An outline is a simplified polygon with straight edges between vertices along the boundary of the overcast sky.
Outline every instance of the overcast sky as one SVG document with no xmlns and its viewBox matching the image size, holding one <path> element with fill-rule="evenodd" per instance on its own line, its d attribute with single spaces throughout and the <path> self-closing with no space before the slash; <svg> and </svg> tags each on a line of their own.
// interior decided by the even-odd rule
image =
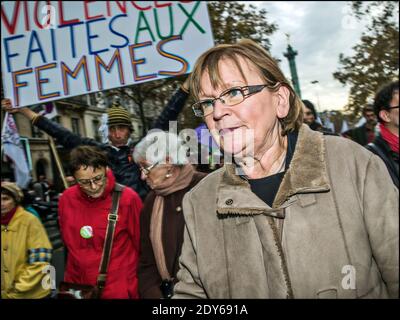
<svg viewBox="0 0 400 320">
<path fill-rule="evenodd" d="M 268 21 L 277 23 L 279 29 L 271 36 L 271 55 L 282 60 L 280 65 L 287 78 L 291 79 L 289 66 L 287 58 L 282 55 L 287 47 L 287 40 L 285 33 L 290 33 L 290 44 L 299 53 L 296 57 L 297 73 L 298 73 L 302 98 L 310 100 L 318 107 L 319 99 L 319 111 L 337 109 L 341 109 L 347 103 L 349 88 L 333 78 L 332 74 L 339 69 L 339 54 L 343 52 L 344 56 L 352 55 L 352 47 L 360 41 L 361 34 L 365 29 L 366 21 L 360 22 L 348 14 L 349 10 L 348 2 L 331 1 L 327 2 L 308 1 L 300 2 L 286 2 L 260 1 L 262 2 L 250 2 L 258 7 L 266 9 Z M 311 84 L 311 81 L 318 81 L 318 84 Z"/>
</svg>

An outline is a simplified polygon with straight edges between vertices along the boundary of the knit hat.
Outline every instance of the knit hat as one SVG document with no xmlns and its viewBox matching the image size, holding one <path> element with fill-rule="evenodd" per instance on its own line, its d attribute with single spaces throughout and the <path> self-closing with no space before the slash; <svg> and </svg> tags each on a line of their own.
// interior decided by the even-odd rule
<svg viewBox="0 0 400 320">
<path fill-rule="evenodd" d="M 128 111 L 119 105 L 113 104 L 107 111 L 108 118 L 107 123 L 108 127 L 119 125 L 120 126 L 128 126 L 130 130 L 133 130 L 133 128 L 130 117 Z"/>
<path fill-rule="evenodd" d="M 23 198 L 23 194 L 22 190 L 18 187 L 16 183 L 10 182 L 1 182 L 1 187 L 2 191 L 4 189 L 11 193 L 16 203 L 20 204 Z"/>
</svg>

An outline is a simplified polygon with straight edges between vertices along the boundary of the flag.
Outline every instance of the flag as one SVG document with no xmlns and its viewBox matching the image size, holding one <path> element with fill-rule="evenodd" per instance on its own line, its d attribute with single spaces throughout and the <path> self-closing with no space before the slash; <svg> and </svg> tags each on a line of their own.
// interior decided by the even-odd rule
<svg viewBox="0 0 400 320">
<path fill-rule="evenodd" d="M 2 141 L 4 154 L 13 161 L 14 167 L 14 174 L 17 185 L 21 188 L 26 188 L 29 183 L 31 179 L 28 165 L 25 154 L 20 141 L 20 137 L 12 114 L 6 113 L 3 125 L 2 134 Z"/>
<path fill-rule="evenodd" d="M 45 117 L 50 120 L 57 116 L 57 110 L 53 102 L 46 102 L 48 103 L 41 104 L 36 106 L 32 108 L 33 111 Z"/>
</svg>

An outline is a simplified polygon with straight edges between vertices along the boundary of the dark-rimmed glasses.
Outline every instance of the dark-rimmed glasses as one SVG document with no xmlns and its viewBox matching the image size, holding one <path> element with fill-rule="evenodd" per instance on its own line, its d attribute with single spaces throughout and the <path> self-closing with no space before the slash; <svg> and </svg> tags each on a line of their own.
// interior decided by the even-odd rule
<svg viewBox="0 0 400 320">
<path fill-rule="evenodd" d="M 100 174 L 91 179 L 77 179 L 77 183 L 82 186 L 87 187 L 92 184 L 92 183 L 96 185 L 100 184 L 104 180 L 105 176 L 105 174 Z"/>
<path fill-rule="evenodd" d="M 237 87 L 233 87 L 222 92 L 219 97 L 211 99 L 207 99 L 196 102 L 192 106 L 195 116 L 200 117 L 205 117 L 213 113 L 215 102 L 219 99 L 225 106 L 234 106 L 242 102 L 247 98 L 252 95 L 260 92 L 266 87 L 273 89 L 277 87 L 280 84 L 278 83 L 273 86 L 268 84 L 256 85 Z"/>
</svg>

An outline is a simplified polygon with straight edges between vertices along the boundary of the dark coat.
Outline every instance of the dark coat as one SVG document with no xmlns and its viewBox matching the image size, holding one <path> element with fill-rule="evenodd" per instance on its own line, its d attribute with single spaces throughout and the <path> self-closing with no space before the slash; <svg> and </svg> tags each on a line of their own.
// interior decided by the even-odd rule
<svg viewBox="0 0 400 320">
<path fill-rule="evenodd" d="M 66 149 L 71 149 L 81 145 L 90 145 L 99 147 L 106 152 L 109 158 L 110 166 L 118 183 L 131 187 L 144 199 L 149 190 L 145 182 L 140 179 L 140 173 L 139 168 L 132 159 L 132 153 L 136 143 L 132 143 L 126 146 L 118 148 L 113 147 L 109 144 L 100 143 L 93 139 L 89 138 L 85 138 L 73 133 L 55 122 L 51 121 L 44 117 L 40 116 L 37 120 L 35 124 L 38 128 L 44 131 L 51 136 L 57 139 L 57 143 L 62 144 Z M 176 120 L 186 101 L 188 94 L 180 88 L 173 96 L 158 118 L 156 120 L 152 128 L 159 128 L 163 130 L 167 130 L 169 122 Z"/>
<path fill-rule="evenodd" d="M 169 195 L 164 198 L 164 209 L 162 233 L 163 244 L 167 269 L 172 278 L 176 278 L 179 264 L 178 261 L 180 254 L 183 241 L 184 226 L 185 224 L 182 208 L 182 202 L 184 195 L 200 181 L 207 174 L 196 172 L 189 186 L 183 189 Z M 155 191 L 150 191 L 145 201 L 140 220 L 140 246 L 140 255 L 138 268 L 139 294 L 140 298 L 149 299 L 160 299 L 162 295 L 160 288 L 162 280 L 159 274 L 156 263 L 150 238 L 150 224 L 154 201 L 156 196 Z"/>
<path fill-rule="evenodd" d="M 373 142 L 373 145 L 369 144 L 366 147 L 366 148 L 380 157 L 384 162 L 395 185 L 399 188 L 399 155 L 395 152 L 391 150 L 387 142 L 381 137 L 380 133 Z"/>
<path fill-rule="evenodd" d="M 351 129 L 343 133 L 343 137 L 344 136 L 351 139 L 361 145 L 364 146 L 368 144 L 368 136 L 366 124 L 363 125 L 352 129 Z"/>
</svg>

